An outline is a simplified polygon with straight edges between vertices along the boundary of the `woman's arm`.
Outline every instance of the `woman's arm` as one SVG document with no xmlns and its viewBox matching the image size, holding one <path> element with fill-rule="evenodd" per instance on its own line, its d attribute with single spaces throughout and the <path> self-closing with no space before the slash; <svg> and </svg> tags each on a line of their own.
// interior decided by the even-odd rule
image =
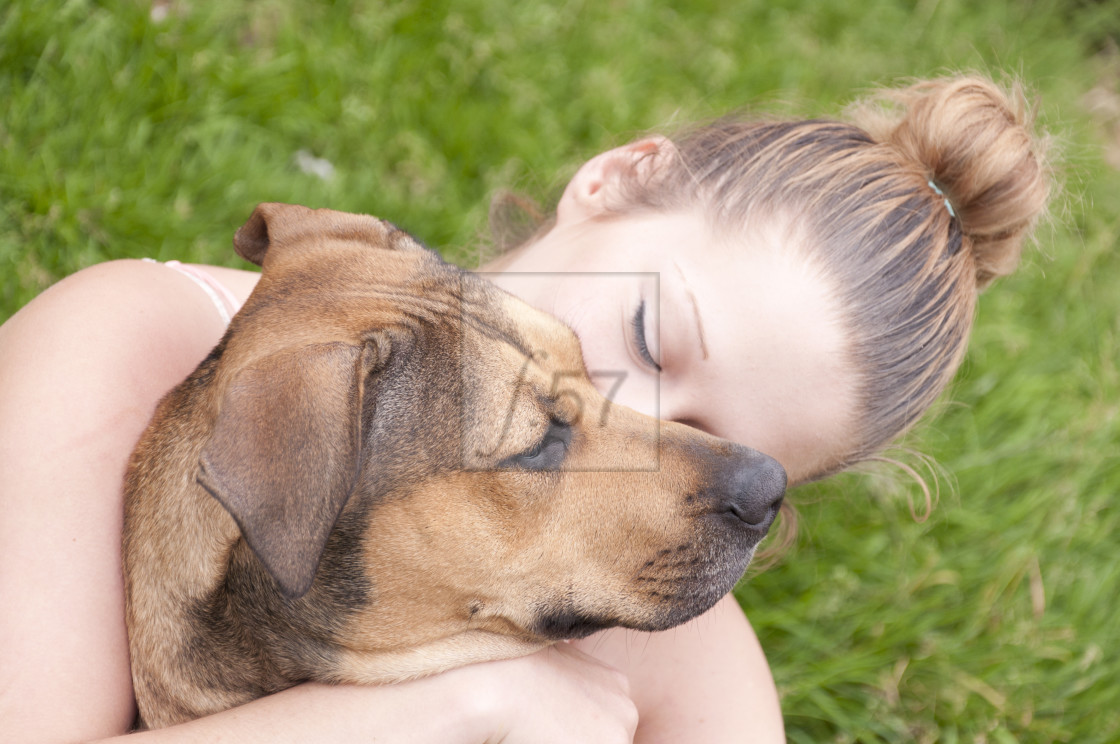
<svg viewBox="0 0 1120 744">
<path fill-rule="evenodd" d="M 784 729 L 777 691 L 760 644 L 737 602 L 729 595 L 703 615 L 675 629 L 654 634 L 617 629 L 598 634 L 577 643 L 582 649 L 629 675 L 631 692 L 639 713 L 639 725 L 634 744 L 712 744 L 785 742 Z"/>
<path fill-rule="evenodd" d="M 137 744 L 174 744 L 178 742 L 213 742 L 230 740 L 245 744 L 283 744 L 287 742 L 367 742 L 390 736 L 389 741 L 416 744 L 479 744 L 486 740 L 480 732 L 481 719 L 472 719 L 468 708 L 454 709 L 463 701 L 442 688 L 447 683 L 438 676 L 410 683 L 379 688 L 331 687 L 314 684 L 301 685 L 224 712 L 168 728 L 128 735 L 123 741 Z M 101 742 L 122 741 L 120 737 L 112 737 Z"/>
<path fill-rule="evenodd" d="M 314 741 L 349 742 L 384 741 L 403 744 L 631 744 L 638 715 L 626 691 L 625 676 L 571 647 L 561 646 L 518 659 L 480 664 L 409 682 L 378 687 L 302 685 L 224 712 L 174 727 L 129 736 L 128 741 L 162 743 L 235 740 L 244 744 L 277 744 Z"/>
</svg>

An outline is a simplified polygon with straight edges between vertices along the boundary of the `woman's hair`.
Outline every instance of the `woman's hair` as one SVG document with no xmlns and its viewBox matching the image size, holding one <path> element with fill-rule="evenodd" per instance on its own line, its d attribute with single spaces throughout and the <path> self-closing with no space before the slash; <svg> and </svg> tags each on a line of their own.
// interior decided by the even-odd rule
<svg viewBox="0 0 1120 744">
<path fill-rule="evenodd" d="M 631 206 L 662 210 L 699 208 L 718 229 L 748 229 L 754 220 L 781 219 L 792 237 L 788 245 L 821 271 L 835 294 L 856 385 L 856 414 L 848 451 L 814 477 L 823 477 L 871 457 L 913 425 L 935 401 L 954 374 L 966 350 L 978 291 L 1017 266 L 1023 242 L 1045 209 L 1050 194 L 1044 140 L 1035 138 L 1022 91 L 1017 86 L 1008 91 L 979 76 L 963 76 L 916 83 L 902 89 L 882 91 L 848 109 L 848 121 L 749 121 L 730 117 L 687 133 L 675 143 L 678 157 L 654 178 L 630 178 L 626 195 Z"/>
<path fill-rule="evenodd" d="M 696 211 L 723 234 L 750 230 L 752 224 L 773 225 L 776 218 L 790 236 L 789 245 L 820 271 L 832 288 L 848 344 L 848 364 L 855 374 L 856 413 L 847 450 L 811 477 L 820 478 L 870 458 L 915 424 L 948 384 L 965 352 L 978 291 L 1016 267 L 1024 240 L 1047 207 L 1050 183 L 1043 139 L 1035 137 L 1022 90 L 1017 85 L 1006 90 L 982 76 L 958 76 L 915 83 L 904 88 L 880 91 L 848 108 L 847 120 L 763 120 L 729 117 L 693 129 L 674 139 L 675 147 L 656 154 L 657 168 L 635 167 L 608 208 L 614 213 Z"/>
</svg>

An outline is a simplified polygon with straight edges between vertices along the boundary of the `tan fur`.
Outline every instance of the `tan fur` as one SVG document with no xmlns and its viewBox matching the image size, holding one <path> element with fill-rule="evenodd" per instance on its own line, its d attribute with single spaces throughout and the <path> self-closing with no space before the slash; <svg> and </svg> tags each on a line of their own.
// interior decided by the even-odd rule
<svg viewBox="0 0 1120 744">
<path fill-rule="evenodd" d="M 133 677 L 142 726 L 159 727 L 206 715 L 305 681 L 384 684 L 465 664 L 525 654 L 557 640 L 615 625 L 656 631 L 704 612 L 734 585 L 774 516 L 785 484 L 781 467 L 765 456 L 677 424 L 656 421 L 606 401 L 587 378 L 577 340 L 566 326 L 446 263 L 385 222 L 362 216 L 283 205 L 261 205 L 234 240 L 240 254 L 263 264 L 262 280 L 214 353 L 164 399 L 133 455 L 126 481 L 124 557 Z M 538 470 L 531 450 L 544 439 L 551 466 Z"/>
</svg>

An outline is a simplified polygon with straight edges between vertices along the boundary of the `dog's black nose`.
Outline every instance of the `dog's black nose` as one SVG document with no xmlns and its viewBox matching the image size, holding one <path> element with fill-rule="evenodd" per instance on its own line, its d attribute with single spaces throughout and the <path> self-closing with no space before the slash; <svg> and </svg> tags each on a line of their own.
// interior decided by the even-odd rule
<svg viewBox="0 0 1120 744">
<path fill-rule="evenodd" d="M 736 455 L 726 461 L 722 472 L 708 493 L 713 499 L 715 508 L 721 512 L 733 515 L 750 528 L 763 534 L 769 529 L 776 517 L 784 496 L 787 480 L 785 469 L 774 459 L 764 454 L 745 448 L 737 448 Z"/>
<path fill-rule="evenodd" d="M 740 468 L 736 474 L 733 486 L 734 493 L 729 510 L 747 524 L 761 530 L 768 530 L 776 517 L 784 496 L 787 480 L 786 472 L 778 462 L 769 456 L 758 454 L 755 462 L 748 466 Z"/>
</svg>

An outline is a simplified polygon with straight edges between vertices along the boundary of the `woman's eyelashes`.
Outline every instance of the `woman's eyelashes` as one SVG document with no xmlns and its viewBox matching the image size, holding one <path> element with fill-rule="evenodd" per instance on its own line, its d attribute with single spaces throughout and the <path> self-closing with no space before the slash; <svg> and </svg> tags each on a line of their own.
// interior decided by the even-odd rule
<svg viewBox="0 0 1120 744">
<path fill-rule="evenodd" d="M 640 359 L 657 372 L 661 372 L 661 366 L 654 358 L 649 349 L 646 332 L 646 302 L 641 299 L 631 320 L 635 349 Z"/>
</svg>

